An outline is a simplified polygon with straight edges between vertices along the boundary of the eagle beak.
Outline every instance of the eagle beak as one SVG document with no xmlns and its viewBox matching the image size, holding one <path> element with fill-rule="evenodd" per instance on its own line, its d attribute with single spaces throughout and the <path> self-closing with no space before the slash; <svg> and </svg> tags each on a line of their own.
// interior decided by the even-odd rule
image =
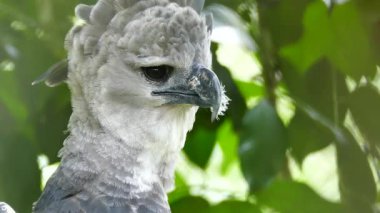
<svg viewBox="0 0 380 213">
<path fill-rule="evenodd" d="M 218 78 L 214 72 L 201 65 L 194 65 L 190 74 L 186 80 L 182 83 L 169 88 L 152 92 L 152 95 L 157 96 L 164 96 L 168 102 L 166 104 L 189 104 L 196 105 L 203 108 L 210 108 L 212 113 L 211 120 L 214 121 L 217 117 L 221 106 L 222 94 L 222 88 Z"/>
</svg>

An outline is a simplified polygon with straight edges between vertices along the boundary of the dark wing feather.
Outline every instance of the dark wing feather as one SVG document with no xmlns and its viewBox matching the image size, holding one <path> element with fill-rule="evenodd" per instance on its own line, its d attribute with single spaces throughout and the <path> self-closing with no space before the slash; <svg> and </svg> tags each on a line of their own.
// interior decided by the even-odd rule
<svg viewBox="0 0 380 213">
<path fill-rule="evenodd" d="M 52 66 L 44 73 L 40 76 L 34 81 L 33 80 L 32 85 L 34 85 L 44 81 L 47 86 L 52 87 L 56 86 L 67 80 L 68 72 L 68 60 L 66 59 L 57 63 Z"/>
<path fill-rule="evenodd" d="M 60 166 L 47 183 L 43 192 L 40 198 L 35 204 L 33 208 L 33 212 L 38 213 L 44 213 L 57 212 L 61 213 L 66 212 L 84 212 L 83 203 L 75 196 L 84 190 L 84 184 L 94 180 L 96 176 L 92 173 L 81 171 L 72 171 L 68 169 L 63 168 Z"/>
</svg>

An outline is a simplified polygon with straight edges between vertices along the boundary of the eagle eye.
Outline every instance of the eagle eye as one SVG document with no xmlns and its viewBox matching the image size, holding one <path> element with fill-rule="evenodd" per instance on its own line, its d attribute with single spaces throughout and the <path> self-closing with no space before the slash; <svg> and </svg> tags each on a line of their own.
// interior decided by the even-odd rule
<svg viewBox="0 0 380 213">
<path fill-rule="evenodd" d="M 166 65 L 161 65 L 161 66 L 143 67 L 141 69 L 144 74 L 146 77 L 148 79 L 155 82 L 159 82 L 161 83 L 167 81 L 171 74 L 174 68 L 170 66 Z"/>
</svg>

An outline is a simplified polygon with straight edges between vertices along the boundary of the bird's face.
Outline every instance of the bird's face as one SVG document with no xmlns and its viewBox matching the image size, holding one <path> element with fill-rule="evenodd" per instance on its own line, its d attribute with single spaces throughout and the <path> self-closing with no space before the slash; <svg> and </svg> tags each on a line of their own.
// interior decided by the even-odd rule
<svg viewBox="0 0 380 213">
<path fill-rule="evenodd" d="M 179 140 L 183 141 L 186 134 L 192 127 L 197 107 L 211 108 L 213 120 L 225 109 L 226 99 L 223 88 L 214 72 L 210 70 L 211 63 L 210 46 L 210 31 L 203 18 L 189 7 L 184 8 L 172 3 L 170 4 L 150 6 L 146 9 L 136 6 L 135 10 L 140 10 L 132 15 L 128 14 L 120 15 L 112 21 L 110 28 L 100 40 L 101 52 L 106 51 L 108 56 L 105 63 L 99 68 L 95 82 L 98 89 L 93 99 L 99 119 L 103 125 L 122 136 L 131 137 L 123 129 L 133 129 L 142 133 L 146 136 L 145 140 L 164 140 L 174 136 L 173 140 Z M 181 134 L 167 135 L 162 132 L 176 131 L 174 128 L 183 130 Z M 151 135 L 147 129 L 154 130 L 155 134 Z"/>
</svg>

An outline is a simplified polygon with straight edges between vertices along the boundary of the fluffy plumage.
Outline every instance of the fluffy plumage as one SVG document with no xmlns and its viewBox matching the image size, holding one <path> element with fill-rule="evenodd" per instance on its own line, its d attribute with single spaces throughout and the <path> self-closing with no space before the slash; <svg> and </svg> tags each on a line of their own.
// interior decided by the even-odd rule
<svg viewBox="0 0 380 213">
<path fill-rule="evenodd" d="M 183 148 L 187 132 L 192 128 L 198 106 L 214 108 L 219 115 L 225 110 L 227 100 L 222 87 L 214 74 L 208 69 L 211 65 L 210 44 L 210 16 L 203 17 L 199 14 L 202 1 L 180 0 L 100 0 L 95 6 L 79 5 L 76 9 L 76 15 L 85 21 L 84 25 L 74 27 L 67 36 L 65 46 L 68 51 L 68 75 L 66 80 L 71 90 L 73 113 L 69 122 L 70 136 L 64 141 L 64 146 L 60 152 L 61 165 L 48 182 L 44 191 L 34 207 L 34 212 L 170 212 L 166 192 L 172 189 L 175 163 L 181 149 Z M 152 81 L 140 70 L 145 67 L 156 67 L 161 65 L 170 66 L 173 70 L 166 81 Z M 50 79 L 48 74 L 44 79 Z"/>
</svg>

